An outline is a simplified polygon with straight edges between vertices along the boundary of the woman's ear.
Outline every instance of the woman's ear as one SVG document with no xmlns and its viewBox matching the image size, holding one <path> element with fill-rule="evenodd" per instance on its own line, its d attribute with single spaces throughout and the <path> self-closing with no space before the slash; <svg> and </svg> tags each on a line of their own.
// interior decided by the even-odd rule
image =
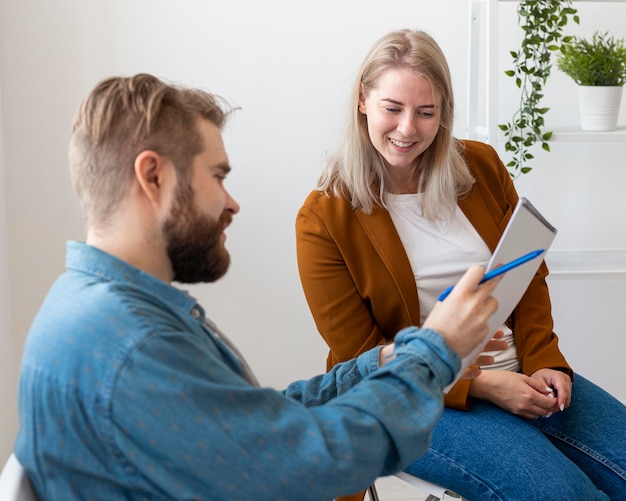
<svg viewBox="0 0 626 501">
<path fill-rule="evenodd" d="M 360 84 L 359 98 L 358 105 L 358 110 L 361 114 L 366 115 L 367 115 L 366 109 L 364 91 L 363 86 L 364 85 Z"/>
<path fill-rule="evenodd" d="M 144 150 L 137 155 L 134 164 L 134 171 L 140 192 L 153 204 L 159 204 L 163 199 L 165 193 L 164 190 L 169 188 L 168 183 L 175 182 L 175 176 L 173 176 L 173 167 L 170 161 L 152 150 Z"/>
</svg>

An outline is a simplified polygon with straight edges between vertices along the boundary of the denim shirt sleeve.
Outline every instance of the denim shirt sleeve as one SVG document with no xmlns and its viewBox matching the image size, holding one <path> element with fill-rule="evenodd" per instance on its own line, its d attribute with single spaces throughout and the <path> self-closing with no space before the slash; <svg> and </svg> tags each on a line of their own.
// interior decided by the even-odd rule
<svg viewBox="0 0 626 501">
<path fill-rule="evenodd" d="M 126 362 L 114 387 L 109 406 L 102 414 L 103 426 L 111 451 L 118 459 L 125 474 L 130 476 L 137 491 L 157 493 L 167 498 L 238 499 L 257 499 L 261 497 L 290 500 L 327 499 L 363 489 L 376 478 L 403 469 L 429 447 L 431 431 L 443 408 L 442 388 L 449 383 L 460 366 L 458 359 L 436 332 L 411 328 L 398 334 L 395 360 L 378 369 L 377 350 L 366 353 L 353 361 L 342 364 L 329 374 L 293 384 L 284 392 L 250 386 L 213 352 L 199 351 L 192 337 L 159 334 L 144 344 Z"/>
<path fill-rule="evenodd" d="M 298 381 L 289 385 L 284 392 L 286 396 L 299 401 L 307 406 L 313 406 L 320 405 L 348 391 L 370 373 L 378 369 L 379 365 L 379 352 L 381 347 L 376 347 L 349 361 L 334 366 L 327 374 L 318 376 L 305 381 Z"/>
</svg>

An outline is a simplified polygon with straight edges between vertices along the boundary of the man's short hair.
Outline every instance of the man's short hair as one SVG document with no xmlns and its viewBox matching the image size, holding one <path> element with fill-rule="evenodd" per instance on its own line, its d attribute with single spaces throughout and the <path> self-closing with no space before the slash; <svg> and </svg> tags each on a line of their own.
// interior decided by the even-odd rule
<svg viewBox="0 0 626 501">
<path fill-rule="evenodd" d="M 134 162 L 138 154 L 146 150 L 151 150 L 171 160 L 181 180 L 185 180 L 193 158 L 203 150 L 202 139 L 196 124 L 198 118 L 207 119 L 222 129 L 230 112 L 223 99 L 200 89 L 187 88 L 166 83 L 149 74 L 138 74 L 131 77 L 112 77 L 99 82 L 81 105 L 73 125 L 69 157 L 70 173 L 73 185 L 79 199 L 87 225 L 106 225 L 108 218 L 125 195 L 134 174 Z"/>
</svg>

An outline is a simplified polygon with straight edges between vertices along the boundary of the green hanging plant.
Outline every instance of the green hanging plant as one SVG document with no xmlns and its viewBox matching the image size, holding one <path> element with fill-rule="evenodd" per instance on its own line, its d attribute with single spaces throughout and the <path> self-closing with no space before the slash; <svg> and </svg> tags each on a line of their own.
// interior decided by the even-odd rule
<svg viewBox="0 0 626 501">
<path fill-rule="evenodd" d="M 509 123 L 499 125 L 506 139 L 505 151 L 512 153 L 512 159 L 506 164 L 511 177 L 515 178 L 532 170 L 528 162 L 534 158 L 531 149 L 538 142 L 545 151 L 550 151 L 549 140 L 553 133 L 544 131 L 544 116 L 550 108 L 540 106 L 543 95 L 543 89 L 552 69 L 551 53 L 560 50 L 562 44 L 570 41 L 572 37 L 563 35 L 563 29 L 571 17 L 578 25 L 579 19 L 576 9 L 572 5 L 572 0 L 521 0 L 517 10 L 519 23 L 524 33 L 520 51 L 510 51 L 513 61 L 513 69 L 505 71 L 505 75 L 515 78 L 515 83 L 521 90 L 519 106 Z"/>
</svg>

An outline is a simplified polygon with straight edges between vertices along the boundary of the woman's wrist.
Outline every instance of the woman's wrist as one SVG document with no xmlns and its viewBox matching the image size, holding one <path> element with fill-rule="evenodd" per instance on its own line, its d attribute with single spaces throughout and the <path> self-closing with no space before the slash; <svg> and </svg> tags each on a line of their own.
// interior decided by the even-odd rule
<svg viewBox="0 0 626 501">
<path fill-rule="evenodd" d="M 394 347 L 394 343 L 390 343 L 382 346 L 379 352 L 379 367 L 385 366 L 384 365 L 395 358 L 395 354 L 393 353 Z"/>
<path fill-rule="evenodd" d="M 488 399 L 489 392 L 488 388 L 488 384 L 491 374 L 487 371 L 481 370 L 480 374 L 471 380 L 468 392 L 468 396 L 473 398 Z"/>
</svg>

